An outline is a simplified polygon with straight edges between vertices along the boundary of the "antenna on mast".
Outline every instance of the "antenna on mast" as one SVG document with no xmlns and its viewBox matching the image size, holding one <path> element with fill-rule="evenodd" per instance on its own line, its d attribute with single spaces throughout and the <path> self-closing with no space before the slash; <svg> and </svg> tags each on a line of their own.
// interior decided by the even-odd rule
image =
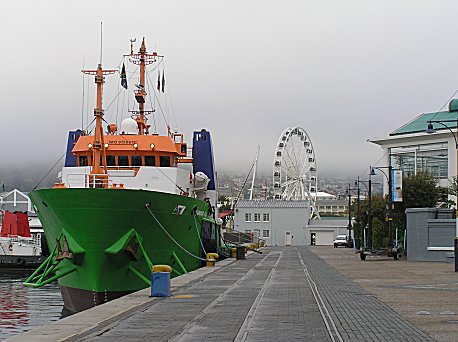
<svg viewBox="0 0 458 342">
<path fill-rule="evenodd" d="M 103 24 L 101 21 L 100 26 L 100 63 L 99 63 L 101 66 L 102 62 L 102 53 L 103 37 Z"/>
<path fill-rule="evenodd" d="M 131 47 L 131 54 L 133 54 L 133 43 L 137 42 L 136 41 L 136 38 L 132 38 L 134 39 L 130 39 Z"/>
<path fill-rule="evenodd" d="M 85 96 L 84 81 L 85 83 L 84 72 L 82 75 L 82 100 L 81 117 L 81 130 L 84 130 L 84 110 Z M 85 67 L 85 57 L 83 53 L 83 71 Z"/>
</svg>

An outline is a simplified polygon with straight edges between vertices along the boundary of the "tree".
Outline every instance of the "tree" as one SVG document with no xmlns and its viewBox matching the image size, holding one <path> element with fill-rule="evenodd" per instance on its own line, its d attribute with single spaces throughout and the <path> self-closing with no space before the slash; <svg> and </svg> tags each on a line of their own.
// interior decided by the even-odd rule
<svg viewBox="0 0 458 342">
<path fill-rule="evenodd" d="M 432 207 L 436 206 L 441 197 L 441 190 L 437 185 L 437 181 L 431 174 L 424 172 L 418 172 L 417 175 L 409 175 L 403 178 L 403 190 L 402 194 L 403 202 L 399 203 L 394 203 L 393 219 L 392 224 L 394 240 L 394 233 L 398 228 L 398 239 L 402 239 L 405 225 L 405 209 L 410 208 Z M 379 248 L 386 247 L 388 243 L 388 221 L 386 220 L 388 212 L 388 196 L 373 195 L 371 203 L 372 221 L 372 240 L 374 248 Z M 355 238 L 363 237 L 362 233 L 368 222 L 368 200 L 360 201 L 360 209 L 358 213 L 356 204 L 353 204 L 352 211 L 355 217 Z"/>
<path fill-rule="evenodd" d="M 360 202 L 360 211 L 357 210 L 357 204 L 355 203 L 352 204 L 352 213 L 354 213 L 355 220 L 354 231 L 354 235 L 356 239 L 363 238 L 363 228 L 367 226 L 368 220 L 368 201 L 367 199 Z M 372 195 L 371 202 L 371 210 L 373 219 L 377 219 L 382 222 L 385 221 L 387 200 L 380 195 L 374 194 L 376 195 Z"/>
<path fill-rule="evenodd" d="M 387 228 L 386 224 L 384 224 L 384 220 L 380 220 L 377 216 L 373 219 L 372 226 L 372 245 L 374 249 L 378 249 L 383 248 L 387 246 L 388 239 Z"/>
<path fill-rule="evenodd" d="M 437 180 L 430 173 L 424 172 L 417 172 L 417 175 L 408 175 L 407 177 L 403 177 L 402 196 L 403 201 L 399 208 L 403 212 L 408 208 L 412 208 L 435 207 L 440 197 L 440 189 L 437 184 Z"/>
</svg>

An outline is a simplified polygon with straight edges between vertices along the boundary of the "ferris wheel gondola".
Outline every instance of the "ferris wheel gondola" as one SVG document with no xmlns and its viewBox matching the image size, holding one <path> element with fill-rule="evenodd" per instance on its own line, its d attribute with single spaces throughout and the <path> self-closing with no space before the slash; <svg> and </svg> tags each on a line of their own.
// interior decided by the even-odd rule
<svg viewBox="0 0 458 342">
<path fill-rule="evenodd" d="M 284 200 L 309 200 L 311 209 L 311 217 L 319 217 L 316 207 L 317 185 L 317 169 L 314 149 L 310 138 L 303 128 L 298 127 L 288 128 L 282 132 L 277 144 L 274 158 L 273 173 L 273 186 L 275 199 Z"/>
</svg>

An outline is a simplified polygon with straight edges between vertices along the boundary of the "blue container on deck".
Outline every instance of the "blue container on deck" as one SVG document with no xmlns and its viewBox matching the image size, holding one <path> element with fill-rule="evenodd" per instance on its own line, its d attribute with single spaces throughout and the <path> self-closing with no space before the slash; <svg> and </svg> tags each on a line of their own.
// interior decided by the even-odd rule
<svg viewBox="0 0 458 342">
<path fill-rule="evenodd" d="M 168 272 L 153 272 L 152 275 L 152 279 L 151 296 L 154 297 L 166 297 L 171 296 L 170 287 L 170 273 Z"/>
</svg>

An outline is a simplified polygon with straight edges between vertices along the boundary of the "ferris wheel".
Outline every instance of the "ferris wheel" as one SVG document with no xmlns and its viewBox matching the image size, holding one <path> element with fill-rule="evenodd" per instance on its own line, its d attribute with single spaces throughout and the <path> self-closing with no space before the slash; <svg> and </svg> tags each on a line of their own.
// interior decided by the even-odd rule
<svg viewBox="0 0 458 342">
<path fill-rule="evenodd" d="M 316 209 L 317 183 L 316 163 L 314 151 L 311 140 L 305 130 L 300 127 L 288 128 L 282 132 L 277 144 L 274 158 L 273 175 L 273 185 L 275 199 L 292 200 L 310 200 L 311 212 L 312 217 L 319 215 Z"/>
</svg>

